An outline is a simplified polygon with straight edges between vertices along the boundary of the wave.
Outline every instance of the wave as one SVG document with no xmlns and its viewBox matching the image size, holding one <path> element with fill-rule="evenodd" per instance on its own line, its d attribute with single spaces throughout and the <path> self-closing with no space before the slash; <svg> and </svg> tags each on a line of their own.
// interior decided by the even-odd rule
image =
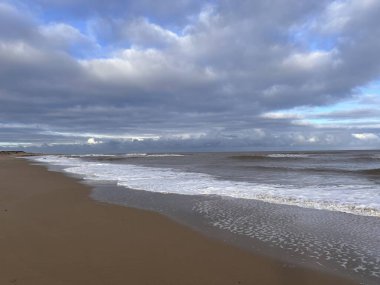
<svg viewBox="0 0 380 285">
<path fill-rule="evenodd" d="M 114 157 L 118 155 L 116 154 L 81 154 L 79 155 L 68 155 L 65 157 L 72 157 L 76 158 L 81 157 Z"/>
<path fill-rule="evenodd" d="M 69 158 L 53 156 L 33 157 L 32 160 L 45 163 L 62 166 L 66 172 L 77 174 L 88 180 L 101 181 L 113 181 L 122 186 L 134 189 L 162 193 L 169 193 L 187 195 L 215 195 L 246 199 L 252 199 L 279 204 L 295 205 L 302 207 L 337 211 L 369 216 L 380 216 L 380 192 L 371 185 L 345 185 L 325 186 L 317 185 L 301 187 L 290 185 L 271 184 L 225 180 L 221 180 L 207 174 L 179 171 L 174 169 L 140 166 L 128 164 L 117 164 L 86 161 L 76 158 Z"/>
<path fill-rule="evenodd" d="M 228 157 L 232 159 L 243 160 L 259 160 L 268 158 L 264 155 L 232 155 L 234 156 L 230 156 Z"/>
<path fill-rule="evenodd" d="M 292 159 L 309 158 L 309 155 L 305 154 L 255 154 L 253 155 L 236 155 L 230 156 L 228 157 L 232 159 L 243 160 L 254 160 L 273 159 L 283 159 L 287 158 L 288 159 Z"/>
<path fill-rule="evenodd" d="M 71 155 L 66 157 L 81 158 L 83 158 L 90 161 L 110 161 L 108 162 L 117 161 L 122 161 L 130 159 L 138 159 L 151 158 L 172 157 L 182 157 L 186 155 L 182 154 L 158 154 L 138 153 L 130 153 L 126 154 L 95 154 L 75 155 Z"/>
<path fill-rule="evenodd" d="M 361 172 L 361 171 L 343 169 L 331 168 L 325 168 L 311 167 L 307 168 L 303 167 L 289 167 L 273 166 L 255 165 L 251 165 L 249 166 L 240 166 L 240 168 L 247 169 L 272 172 L 298 172 L 314 174 L 323 173 L 330 174 L 328 173 L 335 174 L 357 174 Z"/>
<path fill-rule="evenodd" d="M 371 175 L 373 175 L 380 176 L 380 169 L 370 169 L 366 170 L 361 170 L 360 172 L 364 174 Z"/>
<path fill-rule="evenodd" d="M 307 158 L 310 156 L 306 154 L 270 154 L 268 155 L 267 156 L 267 157 L 274 158 Z"/>
<path fill-rule="evenodd" d="M 376 162 L 380 161 L 380 155 L 369 155 L 367 156 L 360 156 L 351 158 L 352 161 L 359 162 L 365 162 L 363 163 L 370 162 Z"/>
<path fill-rule="evenodd" d="M 93 154 L 75 155 L 71 155 L 66 157 L 85 157 L 83 158 L 89 157 L 98 158 L 107 157 L 128 158 L 132 158 L 151 157 L 180 157 L 185 156 L 184 154 L 180 154 L 160 153 L 156 154 L 142 153 L 129 153 L 125 154 Z"/>
<path fill-rule="evenodd" d="M 305 153 L 274 153 L 264 154 L 260 153 L 254 154 L 242 154 L 232 155 L 228 157 L 232 159 L 243 160 L 252 160 L 277 159 L 281 160 L 290 159 L 295 159 L 300 160 L 302 159 L 329 160 L 332 158 L 336 161 L 345 161 L 353 163 L 362 162 L 380 162 L 380 153 L 356 154 L 341 152 L 335 152 L 337 153 L 329 152 L 309 152 Z"/>
<path fill-rule="evenodd" d="M 146 155 L 146 157 L 182 157 L 186 155 L 183 154 L 150 154 Z"/>
</svg>

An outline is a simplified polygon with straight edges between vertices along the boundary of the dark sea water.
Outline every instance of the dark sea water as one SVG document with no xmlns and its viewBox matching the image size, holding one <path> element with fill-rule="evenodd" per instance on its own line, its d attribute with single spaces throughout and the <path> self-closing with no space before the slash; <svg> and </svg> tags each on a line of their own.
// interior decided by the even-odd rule
<svg viewBox="0 0 380 285">
<path fill-rule="evenodd" d="M 217 153 L 145 154 L 91 155 L 73 156 L 45 156 L 31 158 L 40 163 L 45 163 L 56 169 L 84 178 L 87 182 L 96 186 L 92 196 L 96 199 L 107 202 L 158 211 L 213 236 L 252 250 L 266 254 L 280 256 L 285 260 L 352 277 L 366 284 L 380 284 L 380 151 L 341 151 L 329 152 Z"/>
</svg>

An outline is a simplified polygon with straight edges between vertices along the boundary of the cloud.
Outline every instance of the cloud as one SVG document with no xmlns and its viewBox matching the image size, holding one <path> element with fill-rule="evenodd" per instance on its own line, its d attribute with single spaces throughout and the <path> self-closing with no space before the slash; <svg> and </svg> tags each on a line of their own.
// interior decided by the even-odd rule
<svg viewBox="0 0 380 285">
<path fill-rule="evenodd" d="M 371 133 L 355 133 L 357 134 L 352 134 L 352 136 L 359 140 L 379 140 L 379 136 L 375 134 Z"/>
<path fill-rule="evenodd" d="M 72 26 L 64 23 L 50 23 L 46 25 L 41 25 L 39 28 L 39 32 L 44 40 L 54 48 L 71 49 L 79 49 L 77 50 L 86 49 L 96 49 L 97 45 L 90 37 L 83 34 L 79 30 Z"/>
<path fill-rule="evenodd" d="M 261 115 L 262 118 L 267 119 L 300 119 L 302 118 L 300 115 L 292 113 L 273 112 L 272 112 L 268 112 L 270 113 L 265 113 Z"/>
<path fill-rule="evenodd" d="M 378 15 L 380 8 L 376 1 L 365 0 L 325 1 L 242 1 L 223 0 L 216 2 L 192 1 L 117 1 L 51 1 L 39 0 L 31 2 L 0 1 L 0 122 L 9 126 L 0 130 L 0 141 L 28 141 L 45 146 L 60 143 L 66 147 L 71 142 L 75 148 L 89 138 L 100 138 L 104 142 L 95 146 L 104 149 L 119 141 L 121 146 L 130 146 L 129 138 L 143 138 L 132 145 L 137 148 L 174 147 L 227 149 L 265 147 L 320 147 L 355 146 L 376 141 L 355 137 L 350 129 L 355 128 L 355 134 L 378 134 L 377 108 L 365 106 L 370 99 L 357 90 L 380 79 L 380 60 L 378 56 L 380 27 Z M 327 109 L 340 102 L 349 102 L 353 98 L 362 98 L 362 110 L 373 110 L 361 115 L 354 107 L 331 110 Z M 297 113 L 296 108 L 327 108 L 320 114 Z M 378 92 L 372 92 L 372 102 L 378 102 Z M 25 129 L 10 126 L 17 125 L 33 126 Z"/>
<path fill-rule="evenodd" d="M 103 142 L 101 141 L 100 141 L 94 138 L 90 138 L 87 140 L 87 144 L 91 145 L 95 145 Z"/>
<path fill-rule="evenodd" d="M 352 27 L 349 27 L 358 23 L 356 22 L 366 21 L 366 19 L 362 16 L 370 14 L 370 15 L 374 16 L 372 13 L 379 9 L 379 2 L 375 0 L 339 0 L 337 1 L 332 1 L 328 4 L 322 17 L 323 21 L 315 25 L 325 33 L 339 33 L 346 29 L 348 30 Z"/>
<path fill-rule="evenodd" d="M 69 19 L 81 19 L 91 17 L 98 15 L 108 18 L 117 17 L 130 19 L 137 15 L 141 15 L 158 20 L 158 21 L 169 24 L 180 24 L 187 20 L 187 17 L 194 14 L 201 8 L 205 1 L 197 0 L 180 0 L 176 1 L 168 0 L 163 0 L 159 2 L 152 0 L 134 0 L 130 1 L 114 0 L 105 1 L 101 0 L 34 0 L 33 3 L 38 9 L 42 9 L 47 13 L 52 13 L 61 20 Z"/>
</svg>

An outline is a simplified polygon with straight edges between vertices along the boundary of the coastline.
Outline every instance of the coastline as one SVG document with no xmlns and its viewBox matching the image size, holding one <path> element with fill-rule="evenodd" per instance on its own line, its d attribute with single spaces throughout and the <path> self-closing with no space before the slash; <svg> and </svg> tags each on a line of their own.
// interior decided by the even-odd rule
<svg viewBox="0 0 380 285">
<path fill-rule="evenodd" d="M 90 198 L 91 188 L 61 173 L 49 172 L 44 166 L 32 165 L 25 160 L 14 158 L 10 156 L 0 156 L 0 226 L 2 230 L 0 237 L 0 284 L 173 284 L 356 284 L 356 283 L 318 271 L 288 265 L 274 259 L 257 255 L 204 236 L 157 213 L 131 208 L 101 203 Z"/>
</svg>

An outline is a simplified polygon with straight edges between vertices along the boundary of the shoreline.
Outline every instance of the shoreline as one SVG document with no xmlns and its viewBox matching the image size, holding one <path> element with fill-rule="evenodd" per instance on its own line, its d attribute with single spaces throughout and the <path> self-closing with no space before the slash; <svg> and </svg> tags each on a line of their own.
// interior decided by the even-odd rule
<svg viewBox="0 0 380 285">
<path fill-rule="evenodd" d="M 0 156 L 0 177 L 2 186 L 0 190 L 0 226 L 2 230 L 0 237 L 0 283 L 5 284 L 176 284 L 358 284 L 354 282 L 314 270 L 298 267 L 294 267 L 274 259 L 257 255 L 203 235 L 160 214 L 149 211 L 97 202 L 90 197 L 91 187 L 81 184 L 75 179 L 56 172 L 49 172 L 44 166 L 32 165 L 28 161 L 5 156 Z"/>
</svg>

